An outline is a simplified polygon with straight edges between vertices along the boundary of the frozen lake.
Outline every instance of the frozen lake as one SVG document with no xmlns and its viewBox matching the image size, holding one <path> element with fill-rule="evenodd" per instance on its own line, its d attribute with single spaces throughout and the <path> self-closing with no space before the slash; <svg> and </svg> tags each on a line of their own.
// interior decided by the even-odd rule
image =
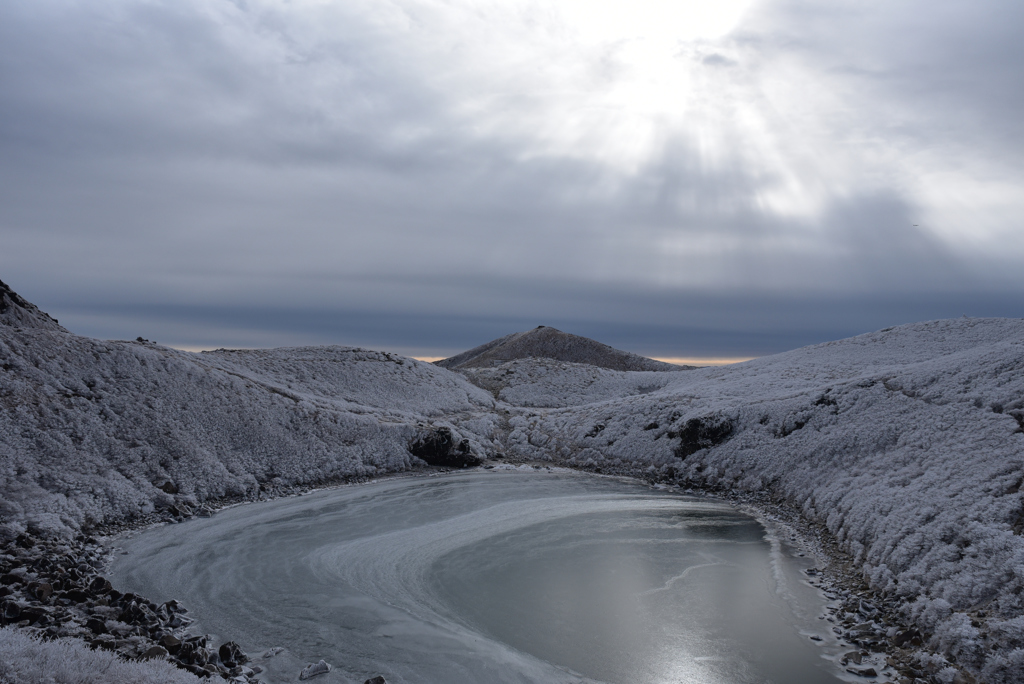
<svg viewBox="0 0 1024 684">
<path fill-rule="evenodd" d="M 150 530 L 119 542 L 128 553 L 116 558 L 111 574 L 118 586 L 156 600 L 182 599 L 203 632 L 239 642 L 250 655 L 280 645 L 287 652 L 265 661 L 268 681 L 294 681 L 301 665 L 324 657 L 336 670 L 315 682 L 357 682 L 382 673 L 389 683 L 452 684 L 567 682 L 726 684 L 822 684 L 839 682 L 837 666 L 823 657 L 838 648 L 821 619 L 823 598 L 801 578 L 800 570 L 814 564 L 769 538 L 761 524 L 726 503 L 683 496 L 629 482 L 574 473 L 477 471 L 439 476 L 400 478 L 226 510 L 213 517 Z M 809 640 L 811 633 L 825 637 L 821 644 Z"/>
</svg>

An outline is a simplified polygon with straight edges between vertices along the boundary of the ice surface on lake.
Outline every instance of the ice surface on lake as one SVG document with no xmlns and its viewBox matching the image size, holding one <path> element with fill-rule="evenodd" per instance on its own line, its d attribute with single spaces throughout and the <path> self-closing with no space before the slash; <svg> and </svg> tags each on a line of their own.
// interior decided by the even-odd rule
<svg viewBox="0 0 1024 684">
<path fill-rule="evenodd" d="M 391 682 L 665 682 L 825 684 L 836 681 L 831 663 L 820 657 L 839 648 L 831 639 L 817 646 L 800 632 L 820 629 L 821 599 L 808 586 L 801 596 L 780 586 L 780 576 L 799 584 L 799 560 L 773 554 L 760 524 L 724 503 L 681 497 L 634 484 L 584 475 L 480 471 L 434 478 L 406 478 L 225 511 L 214 518 L 146 532 L 128 540 L 115 568 L 115 578 L 127 588 L 155 597 L 176 596 L 191 604 L 203 630 L 232 635 L 251 653 L 278 644 L 308 663 L 323 658 L 356 682 L 380 672 Z"/>
</svg>

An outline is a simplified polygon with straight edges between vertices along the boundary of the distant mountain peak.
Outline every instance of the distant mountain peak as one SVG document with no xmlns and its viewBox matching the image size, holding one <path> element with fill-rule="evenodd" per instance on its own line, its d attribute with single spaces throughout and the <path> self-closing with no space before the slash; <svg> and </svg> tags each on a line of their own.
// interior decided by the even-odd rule
<svg viewBox="0 0 1024 684">
<path fill-rule="evenodd" d="M 0 283 L 0 323 L 15 327 L 42 329 L 63 332 L 68 332 L 53 318 L 20 296 L 1 280 Z"/>
<path fill-rule="evenodd" d="M 434 362 L 438 365 L 450 369 L 494 367 L 513 360 L 528 358 L 548 358 L 565 362 L 587 364 L 608 369 L 624 371 L 675 371 L 689 368 L 659 361 L 617 349 L 588 338 L 564 332 L 548 326 L 541 325 L 531 330 L 507 335 L 449 358 Z"/>
</svg>

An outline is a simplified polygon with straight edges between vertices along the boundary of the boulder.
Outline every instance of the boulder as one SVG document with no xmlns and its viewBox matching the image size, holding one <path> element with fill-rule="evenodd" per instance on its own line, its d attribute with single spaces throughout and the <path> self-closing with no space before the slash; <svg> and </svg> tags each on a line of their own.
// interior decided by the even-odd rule
<svg viewBox="0 0 1024 684">
<path fill-rule="evenodd" d="M 29 585 L 29 592 L 37 599 L 41 601 L 47 601 L 53 593 L 53 585 L 47 582 L 34 582 Z"/>
<path fill-rule="evenodd" d="M 482 461 L 471 453 L 469 441 L 465 439 L 456 444 L 451 429 L 447 427 L 439 427 L 422 432 L 409 446 L 410 453 L 431 465 L 447 467 L 465 468 L 480 465 Z"/>
<path fill-rule="evenodd" d="M 226 667 L 231 668 L 244 663 L 249 660 L 247 656 L 242 650 L 236 642 L 230 641 L 223 644 L 219 647 L 218 654 L 221 661 Z"/>
<path fill-rule="evenodd" d="M 302 669 L 299 675 L 299 680 L 306 680 L 319 675 L 325 674 L 331 671 L 332 666 L 324 660 L 322 659 L 317 663 L 308 665 Z"/>
<path fill-rule="evenodd" d="M 29 620 L 29 624 L 35 624 L 42 626 L 49 624 L 49 613 L 50 609 L 39 606 L 25 606 L 21 608 L 20 620 Z"/>
<path fill-rule="evenodd" d="M 168 657 L 168 650 L 159 645 L 154 645 L 143 652 L 139 657 L 143 659 L 162 659 Z"/>
<path fill-rule="evenodd" d="M 108 630 L 104 621 L 93 616 L 86 621 L 86 627 L 96 635 L 106 634 Z"/>
<path fill-rule="evenodd" d="M 176 653 L 181 645 L 181 640 L 171 634 L 165 634 L 159 639 L 159 644 L 165 648 L 171 653 Z"/>
<path fill-rule="evenodd" d="M 877 677 L 877 672 L 872 668 L 854 668 L 850 667 L 846 669 L 847 672 L 863 677 Z"/>
<path fill-rule="evenodd" d="M 20 618 L 21 612 L 21 607 L 14 601 L 7 600 L 0 604 L 0 617 L 6 622 L 14 621 Z"/>
<path fill-rule="evenodd" d="M 97 576 L 92 579 L 88 586 L 90 592 L 95 595 L 103 595 L 107 594 L 111 591 L 112 587 L 111 583 L 106 579 L 100 576 Z"/>
<path fill-rule="evenodd" d="M 83 603 L 89 599 L 89 595 L 84 591 L 80 589 L 72 589 L 65 592 L 64 593 L 63 597 L 75 603 Z"/>
</svg>

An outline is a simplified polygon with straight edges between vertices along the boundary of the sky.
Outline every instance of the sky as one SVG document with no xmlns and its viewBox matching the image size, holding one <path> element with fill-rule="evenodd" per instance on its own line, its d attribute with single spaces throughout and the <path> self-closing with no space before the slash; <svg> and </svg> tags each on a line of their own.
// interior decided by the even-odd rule
<svg viewBox="0 0 1024 684">
<path fill-rule="evenodd" d="M 344 343 L 427 357 L 447 356 L 508 333 L 546 324 L 655 358 L 748 358 L 916 321 L 963 316 L 1024 317 L 1024 45 L 1024 4 L 1016 0 L 699 0 L 10 0 L 0 4 L 0 279 L 78 334 L 115 339 L 145 338 L 187 349 Z"/>
</svg>

